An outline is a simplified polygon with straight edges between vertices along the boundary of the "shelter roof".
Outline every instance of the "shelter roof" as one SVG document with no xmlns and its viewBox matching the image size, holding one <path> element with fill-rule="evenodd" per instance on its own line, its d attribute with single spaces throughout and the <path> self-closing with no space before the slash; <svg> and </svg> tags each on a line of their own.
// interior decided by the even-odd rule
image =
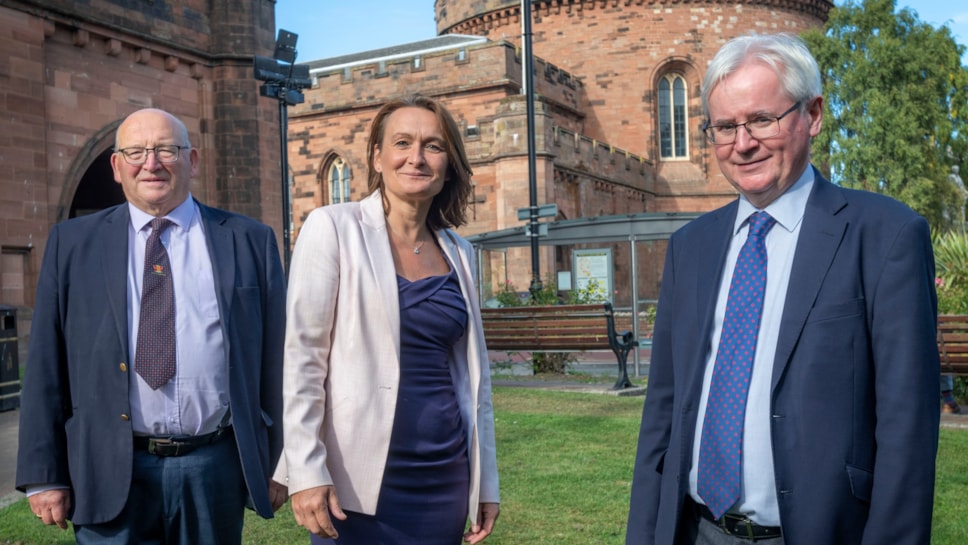
<svg viewBox="0 0 968 545">
<path fill-rule="evenodd" d="M 548 234 L 538 238 L 540 245 L 556 245 L 585 244 L 634 240 L 639 241 L 668 239 L 672 233 L 701 214 L 697 213 L 669 212 L 671 213 L 643 213 L 589 217 L 554 221 L 541 223 L 548 226 Z M 531 245 L 531 239 L 526 226 L 502 230 L 484 233 L 466 237 L 476 248 L 490 250 Z"/>
</svg>

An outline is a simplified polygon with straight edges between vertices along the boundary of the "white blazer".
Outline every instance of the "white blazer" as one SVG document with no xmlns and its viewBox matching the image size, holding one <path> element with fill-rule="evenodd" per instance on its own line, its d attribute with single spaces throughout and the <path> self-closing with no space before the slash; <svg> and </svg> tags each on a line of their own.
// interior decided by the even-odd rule
<svg viewBox="0 0 968 545">
<path fill-rule="evenodd" d="M 312 211 L 301 229 L 293 253 L 289 275 L 284 375 L 284 453 L 290 494 L 322 485 L 334 485 L 343 509 L 374 515 L 388 454 L 399 385 L 400 319 L 397 279 L 386 228 L 381 195 L 377 191 L 360 202 L 326 206 Z M 475 286 L 475 261 L 472 246 L 450 230 L 439 230 L 434 236 L 456 271 L 470 318 L 464 336 L 457 342 L 451 356 L 457 397 L 466 429 L 470 465 L 469 516 L 477 517 L 479 503 L 499 503 L 497 466 L 488 361 Z"/>
</svg>

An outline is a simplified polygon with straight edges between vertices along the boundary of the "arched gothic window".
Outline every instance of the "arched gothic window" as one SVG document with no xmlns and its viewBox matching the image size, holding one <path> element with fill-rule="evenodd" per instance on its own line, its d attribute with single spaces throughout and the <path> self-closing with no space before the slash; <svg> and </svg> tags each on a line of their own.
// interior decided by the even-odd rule
<svg viewBox="0 0 968 545">
<path fill-rule="evenodd" d="M 687 144 L 688 140 L 687 129 L 686 82 L 682 75 L 673 73 L 660 78 L 658 88 L 660 158 L 665 159 L 671 159 L 688 158 Z"/>
<path fill-rule="evenodd" d="M 330 204 L 335 204 L 349 202 L 350 198 L 350 191 L 351 173 L 349 165 L 345 163 L 342 158 L 338 157 L 330 163 L 328 178 L 330 189 Z"/>
</svg>

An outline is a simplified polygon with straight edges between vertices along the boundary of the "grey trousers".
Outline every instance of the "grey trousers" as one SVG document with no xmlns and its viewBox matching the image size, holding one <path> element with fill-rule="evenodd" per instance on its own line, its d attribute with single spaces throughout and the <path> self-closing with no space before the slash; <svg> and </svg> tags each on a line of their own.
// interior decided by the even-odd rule
<svg viewBox="0 0 968 545">
<path fill-rule="evenodd" d="M 728 535 L 716 524 L 686 509 L 684 513 L 677 542 L 682 545 L 784 545 L 783 537 L 753 541 L 744 538 Z"/>
</svg>

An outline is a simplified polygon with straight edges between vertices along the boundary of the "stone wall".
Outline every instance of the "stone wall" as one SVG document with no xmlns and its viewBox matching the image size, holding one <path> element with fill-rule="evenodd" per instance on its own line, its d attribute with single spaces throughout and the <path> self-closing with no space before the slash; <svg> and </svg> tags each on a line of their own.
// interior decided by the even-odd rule
<svg viewBox="0 0 968 545">
<path fill-rule="evenodd" d="M 686 205 L 708 209 L 736 194 L 719 172 L 714 159 L 698 128 L 703 120 L 700 93 L 701 78 L 709 61 L 721 45 L 730 38 L 749 32 L 799 32 L 822 25 L 834 4 L 826 0 L 765 0 L 757 3 L 714 0 L 536 0 L 532 2 L 534 55 L 573 75 L 582 86 L 583 136 L 611 144 L 656 162 L 658 208 L 668 211 L 684 210 Z M 514 0 L 437 0 L 437 32 L 485 36 L 491 39 L 521 44 L 520 1 Z M 689 139 L 687 160 L 658 161 L 658 124 L 655 118 L 656 102 L 653 91 L 661 77 L 670 72 L 682 73 L 687 82 Z"/>
<path fill-rule="evenodd" d="M 0 193 L 1 303 L 26 309 L 32 306 L 42 256 L 50 226 L 68 218 L 79 186 L 87 173 L 103 173 L 118 124 L 130 113 L 145 106 L 165 109 L 182 118 L 203 159 L 192 193 L 206 203 L 244 213 L 281 230 L 281 175 L 279 159 L 280 140 L 277 103 L 259 96 L 258 82 L 252 77 L 252 54 L 272 56 L 275 38 L 274 0 L 153 2 L 129 0 L 0 0 L 0 111 L 6 121 L 0 139 Z M 102 180 L 112 188 L 113 179 Z"/>
</svg>

